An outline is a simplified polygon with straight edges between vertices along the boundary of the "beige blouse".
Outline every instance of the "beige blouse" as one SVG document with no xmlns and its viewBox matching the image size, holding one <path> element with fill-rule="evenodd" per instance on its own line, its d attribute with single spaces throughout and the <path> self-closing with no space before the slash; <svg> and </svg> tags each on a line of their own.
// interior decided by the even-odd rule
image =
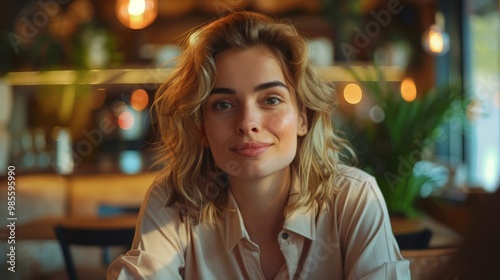
<svg viewBox="0 0 500 280">
<path fill-rule="evenodd" d="M 318 206 L 294 212 L 286 220 L 282 230 L 277 237 L 286 262 L 273 279 L 410 279 L 409 262 L 403 259 L 393 235 L 384 200 L 374 178 L 356 168 L 342 166 L 336 181 L 327 182 L 337 184 L 339 191 L 329 205 Z M 250 240 L 234 198 L 229 195 L 229 206 L 236 211 L 227 212 L 222 223 L 215 227 L 209 227 L 202 224 L 194 225 L 180 220 L 178 207 L 164 207 L 166 198 L 165 183 L 156 181 L 149 190 L 142 208 L 132 249 L 113 262 L 108 269 L 106 279 L 264 279 L 260 264 L 259 247 Z M 297 193 L 299 188 L 297 180 L 293 180 L 291 193 Z"/>
</svg>

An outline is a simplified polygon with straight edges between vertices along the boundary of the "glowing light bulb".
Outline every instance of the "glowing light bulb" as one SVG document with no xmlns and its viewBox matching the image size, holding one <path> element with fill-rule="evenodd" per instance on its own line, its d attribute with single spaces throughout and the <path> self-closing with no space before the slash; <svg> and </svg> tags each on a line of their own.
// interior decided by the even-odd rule
<svg viewBox="0 0 500 280">
<path fill-rule="evenodd" d="M 158 14 L 158 0 L 117 0 L 115 8 L 116 15 L 118 19 L 123 25 L 132 29 L 140 29 L 144 28 L 152 23 L 156 18 Z"/>
<path fill-rule="evenodd" d="M 424 34 L 423 39 L 423 46 L 426 51 L 431 54 L 438 55 L 442 55 L 448 52 L 450 44 L 449 41 L 449 35 L 441 30 L 438 26 L 434 25 Z"/>
<path fill-rule="evenodd" d="M 449 36 L 444 30 L 444 17 L 439 11 L 436 15 L 436 23 L 431 26 L 422 36 L 422 45 L 425 51 L 433 55 L 443 55 L 447 53 L 450 47 L 450 41 Z"/>
<path fill-rule="evenodd" d="M 443 34 L 440 33 L 433 30 L 430 30 L 429 33 L 429 48 L 431 52 L 435 53 L 439 53 L 443 52 L 444 46 L 444 41 Z"/>
<path fill-rule="evenodd" d="M 143 15 L 146 9 L 146 1 L 144 0 L 132 0 L 129 2 L 128 9 L 128 13 L 132 16 L 138 16 Z"/>
</svg>

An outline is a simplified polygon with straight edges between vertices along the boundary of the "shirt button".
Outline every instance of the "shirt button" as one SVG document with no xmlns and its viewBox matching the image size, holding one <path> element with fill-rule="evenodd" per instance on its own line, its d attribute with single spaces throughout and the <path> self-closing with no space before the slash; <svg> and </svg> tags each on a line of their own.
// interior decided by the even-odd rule
<svg viewBox="0 0 500 280">
<path fill-rule="evenodd" d="M 288 239 L 289 235 L 286 231 L 285 233 L 283 233 L 281 237 L 283 238 L 281 239 L 286 239 L 284 240 Z"/>
</svg>

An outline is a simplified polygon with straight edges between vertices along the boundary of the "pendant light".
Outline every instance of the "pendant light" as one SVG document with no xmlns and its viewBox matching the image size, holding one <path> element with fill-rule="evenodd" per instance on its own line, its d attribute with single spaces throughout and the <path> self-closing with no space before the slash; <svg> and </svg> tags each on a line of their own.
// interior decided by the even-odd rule
<svg viewBox="0 0 500 280">
<path fill-rule="evenodd" d="M 435 23 L 423 34 L 422 39 L 422 44 L 425 51 L 430 54 L 435 55 L 443 55 L 447 53 L 450 47 L 450 41 L 449 36 L 444 30 L 444 17 L 441 12 L 436 12 L 436 18 Z"/>
<path fill-rule="evenodd" d="M 158 0 L 117 0 L 115 9 L 118 20 L 125 26 L 132 29 L 141 29 L 146 27 L 152 23 L 156 18 L 158 14 Z"/>
</svg>

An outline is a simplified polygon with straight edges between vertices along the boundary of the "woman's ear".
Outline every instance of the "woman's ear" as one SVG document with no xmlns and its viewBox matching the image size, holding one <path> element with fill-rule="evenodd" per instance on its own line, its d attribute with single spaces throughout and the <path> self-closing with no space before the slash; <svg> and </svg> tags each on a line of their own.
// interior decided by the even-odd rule
<svg viewBox="0 0 500 280">
<path fill-rule="evenodd" d="M 297 135 L 300 136 L 304 136 L 307 134 L 308 130 L 308 129 L 307 110 L 305 106 L 302 106 L 301 110 L 299 111 L 298 120 Z"/>
</svg>

